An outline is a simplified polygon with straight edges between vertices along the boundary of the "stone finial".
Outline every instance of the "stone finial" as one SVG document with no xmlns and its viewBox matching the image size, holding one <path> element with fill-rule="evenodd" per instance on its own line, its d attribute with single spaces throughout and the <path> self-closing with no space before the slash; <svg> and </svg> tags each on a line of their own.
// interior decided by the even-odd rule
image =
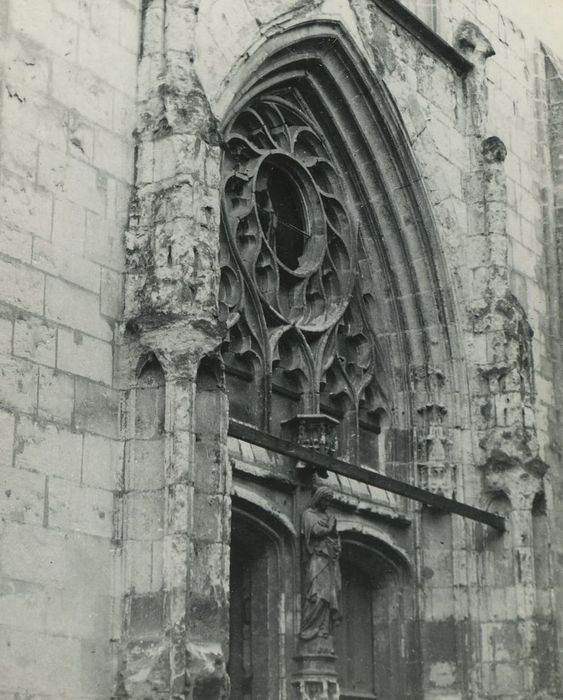
<svg viewBox="0 0 563 700">
<path fill-rule="evenodd" d="M 490 42 L 484 35 L 480 28 L 476 25 L 468 20 L 464 20 L 460 24 L 455 34 L 454 41 L 455 48 L 463 54 L 465 58 L 476 64 L 482 64 L 489 58 L 496 54 Z"/>
</svg>

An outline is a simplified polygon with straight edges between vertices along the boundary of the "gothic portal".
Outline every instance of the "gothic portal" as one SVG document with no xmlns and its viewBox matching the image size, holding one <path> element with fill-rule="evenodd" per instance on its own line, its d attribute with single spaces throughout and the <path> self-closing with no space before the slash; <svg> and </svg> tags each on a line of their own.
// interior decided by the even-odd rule
<svg viewBox="0 0 563 700">
<path fill-rule="evenodd" d="M 399 120 L 382 85 L 362 92 L 362 64 L 332 23 L 297 29 L 274 42 L 265 62 L 248 68 L 249 83 L 232 106 L 223 131 L 220 310 L 228 331 L 221 345 L 230 420 L 374 470 L 408 480 L 413 473 L 414 446 L 408 432 L 412 409 L 407 383 L 412 380 L 404 363 L 411 354 L 426 355 L 424 330 L 409 348 L 408 311 L 424 326 L 424 316 L 448 314 L 438 281 L 439 255 L 424 270 L 435 291 L 426 309 L 406 288 L 416 289 L 422 280 L 399 272 L 389 261 L 395 256 L 407 272 L 411 248 L 430 246 L 434 229 L 420 190 L 421 203 L 400 184 L 414 167 Z M 296 697 L 393 698 L 420 697 L 421 660 L 414 563 L 409 555 L 412 511 L 404 499 L 256 446 L 230 437 L 229 454 L 233 470 L 233 515 L 231 535 L 231 598 L 229 671 L 234 697 L 256 700 L 296 692 Z M 330 574 L 330 546 L 310 545 L 304 517 L 311 495 L 330 489 L 338 524 L 333 526 L 338 572 Z M 320 551 L 319 561 L 308 574 L 307 551 Z M 439 342 L 448 353 L 448 327 Z M 450 469 L 445 453 L 438 468 Z M 314 590 L 312 609 L 307 590 Z M 346 82 L 336 79 L 346 71 Z"/>
</svg>

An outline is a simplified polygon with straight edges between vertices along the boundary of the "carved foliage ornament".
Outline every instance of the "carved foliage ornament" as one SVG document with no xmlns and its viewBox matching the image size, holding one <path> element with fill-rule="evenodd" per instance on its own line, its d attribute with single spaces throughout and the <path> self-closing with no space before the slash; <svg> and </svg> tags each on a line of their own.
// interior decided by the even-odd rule
<svg viewBox="0 0 563 700">
<path fill-rule="evenodd" d="M 300 372 L 314 394 L 326 383 L 331 394 L 347 393 L 355 405 L 374 375 L 374 342 L 367 320 L 366 301 L 369 297 L 357 282 L 358 229 L 349 216 L 342 176 L 321 131 L 293 94 L 266 95 L 245 107 L 232 122 L 225 135 L 226 146 L 223 165 L 223 225 L 221 255 L 222 271 L 220 301 L 229 329 L 229 349 L 237 355 L 252 354 L 265 364 L 266 373 L 278 364 L 285 370 Z"/>
</svg>

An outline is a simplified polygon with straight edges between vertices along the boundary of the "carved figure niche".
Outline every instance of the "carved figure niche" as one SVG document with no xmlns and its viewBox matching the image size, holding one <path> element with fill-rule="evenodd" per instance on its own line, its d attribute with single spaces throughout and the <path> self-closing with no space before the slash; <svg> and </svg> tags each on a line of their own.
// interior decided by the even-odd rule
<svg viewBox="0 0 563 700">
<path fill-rule="evenodd" d="M 131 434 L 126 443 L 126 467 L 124 489 L 124 551 L 127 570 L 127 629 L 130 643 L 149 646 L 152 640 L 157 644 L 162 634 L 164 596 L 162 588 L 162 550 L 165 498 L 164 490 L 165 476 L 165 382 L 164 373 L 156 357 L 150 355 L 142 368 L 135 388 L 130 396 Z"/>
<path fill-rule="evenodd" d="M 223 349 L 232 417 L 291 439 L 284 426 L 296 426 L 295 417 L 317 419 L 324 412 L 338 422 L 340 454 L 356 460 L 359 448 L 358 414 L 368 384 L 374 387 L 372 394 L 380 404 L 372 403 L 361 420 L 376 433 L 375 412 L 385 406 L 385 394 L 380 387 L 382 377 L 376 377 L 376 345 L 365 303 L 370 279 L 356 275 L 360 230 L 350 217 L 352 196 L 347 189 L 346 177 L 339 171 L 338 157 L 296 89 L 286 89 L 259 97 L 243 108 L 226 129 L 223 171 L 222 238 L 220 260 L 222 270 L 221 311 L 229 330 Z M 377 445 L 371 462 L 377 466 Z"/>
</svg>

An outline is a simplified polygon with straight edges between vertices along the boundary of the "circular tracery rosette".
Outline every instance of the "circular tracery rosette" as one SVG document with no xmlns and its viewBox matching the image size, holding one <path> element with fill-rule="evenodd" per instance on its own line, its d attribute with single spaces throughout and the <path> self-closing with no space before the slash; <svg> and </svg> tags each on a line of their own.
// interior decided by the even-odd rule
<svg viewBox="0 0 563 700">
<path fill-rule="evenodd" d="M 304 331 L 322 332 L 334 324 L 345 310 L 352 292 L 355 249 L 355 235 L 345 208 L 340 178 L 314 127 L 305 116 L 279 99 L 261 99 L 241 112 L 228 130 L 224 170 L 224 221 L 233 253 L 245 269 L 260 297 L 268 325 L 291 324 Z M 232 285 L 233 270 L 227 266 L 222 271 Z M 231 311 L 236 299 L 235 294 L 231 299 Z"/>
</svg>

